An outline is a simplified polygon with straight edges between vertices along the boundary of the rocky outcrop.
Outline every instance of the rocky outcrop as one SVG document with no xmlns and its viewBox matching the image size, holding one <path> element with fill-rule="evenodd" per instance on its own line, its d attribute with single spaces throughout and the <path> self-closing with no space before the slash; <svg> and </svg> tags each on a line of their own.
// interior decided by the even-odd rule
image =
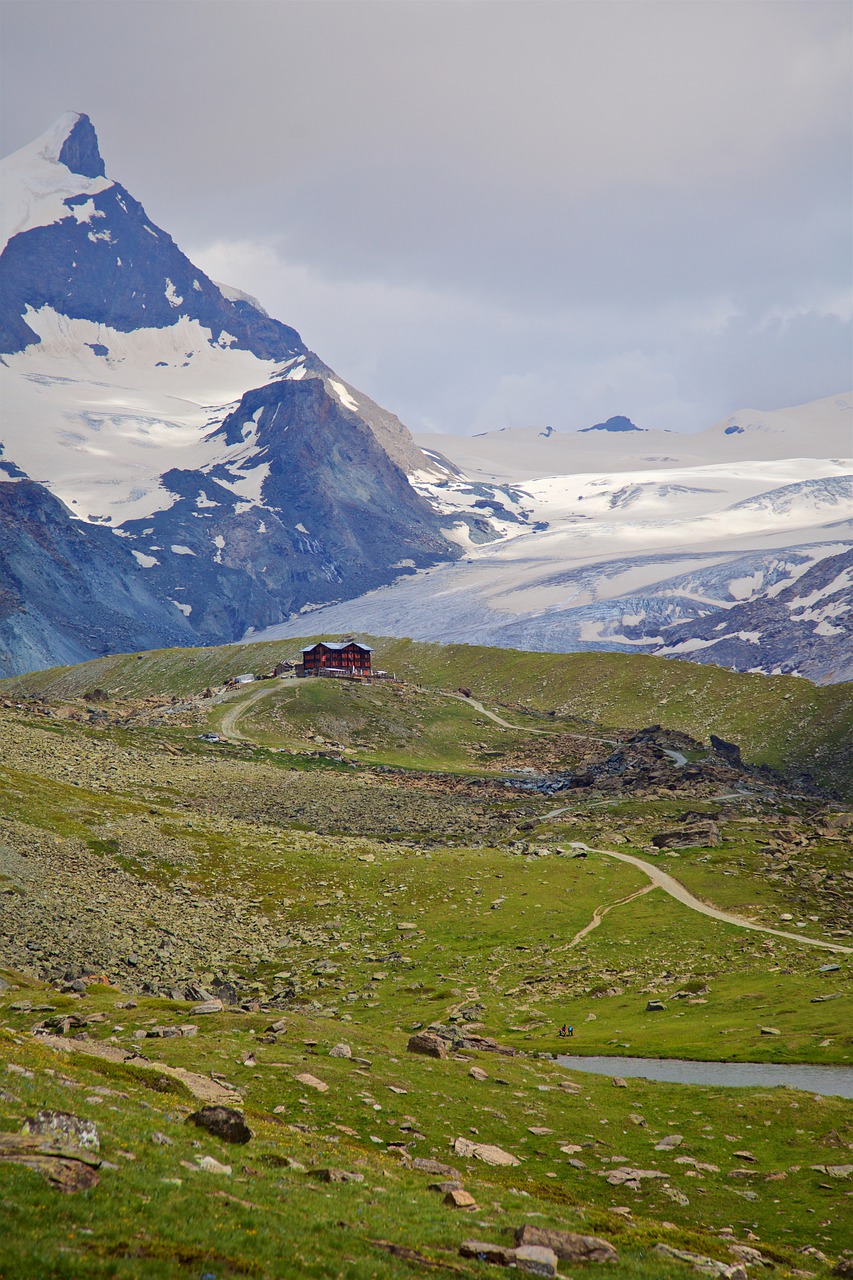
<svg viewBox="0 0 853 1280">
<path fill-rule="evenodd" d="M 106 652 L 189 644 L 194 634 L 180 612 L 153 592 L 132 555 L 110 530 L 78 521 L 47 489 L 29 480 L 0 482 L 0 677 L 41 667 L 82 662 Z"/>
</svg>

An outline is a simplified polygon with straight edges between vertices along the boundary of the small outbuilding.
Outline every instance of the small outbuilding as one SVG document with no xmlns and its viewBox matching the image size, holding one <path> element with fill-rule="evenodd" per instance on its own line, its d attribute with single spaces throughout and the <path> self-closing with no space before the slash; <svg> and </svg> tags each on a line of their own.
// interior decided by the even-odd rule
<svg viewBox="0 0 853 1280">
<path fill-rule="evenodd" d="M 306 676 L 352 676 L 369 677 L 371 673 L 371 648 L 352 640 L 344 641 L 320 641 L 302 650 L 304 672 Z"/>
</svg>

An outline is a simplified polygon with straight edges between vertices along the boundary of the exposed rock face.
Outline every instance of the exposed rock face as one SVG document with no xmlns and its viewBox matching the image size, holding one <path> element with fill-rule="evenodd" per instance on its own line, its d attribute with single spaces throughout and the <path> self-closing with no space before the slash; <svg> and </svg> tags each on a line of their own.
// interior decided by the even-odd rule
<svg viewBox="0 0 853 1280">
<path fill-rule="evenodd" d="M 163 484 L 176 500 L 155 515 L 126 523 L 124 530 L 140 548 L 179 546 L 187 549 L 182 555 L 150 556 L 157 561 L 145 571 L 145 579 L 160 597 L 180 599 L 197 634 L 212 641 L 240 639 L 250 618 L 257 628 L 280 621 L 308 600 L 318 602 L 367 591 L 387 580 L 401 558 L 420 568 L 450 553 L 434 512 L 412 488 L 403 472 L 385 451 L 367 424 L 332 396 L 320 378 L 276 382 L 247 393 L 214 434 L 225 445 L 237 444 L 248 426 L 257 433 L 252 468 L 263 475 L 258 506 L 246 503 L 231 487 L 240 468 L 221 465 L 207 472 L 173 470 L 164 473 Z M 198 505 L 200 492 L 204 495 L 201 519 Z"/>
<path fill-rule="evenodd" d="M 192 644 L 194 634 L 182 615 L 167 601 L 154 592 L 130 552 L 110 530 L 75 520 L 69 511 L 43 487 L 28 480 L 0 482 L 0 677 L 45 666 L 77 663 L 110 651 Z"/>
</svg>

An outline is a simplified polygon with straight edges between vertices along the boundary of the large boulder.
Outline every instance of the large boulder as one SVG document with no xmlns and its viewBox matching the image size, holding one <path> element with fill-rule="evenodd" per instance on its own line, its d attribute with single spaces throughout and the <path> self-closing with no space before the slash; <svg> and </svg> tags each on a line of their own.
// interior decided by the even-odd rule
<svg viewBox="0 0 853 1280">
<path fill-rule="evenodd" d="M 428 1032 L 419 1032 L 410 1037 L 407 1046 L 407 1051 L 445 1060 L 448 1055 L 448 1046 L 446 1041 L 436 1034 Z"/>
<path fill-rule="evenodd" d="M 602 1238 L 584 1235 L 573 1232 L 554 1230 L 526 1224 L 515 1230 L 516 1245 L 535 1245 L 550 1248 L 561 1260 L 580 1263 L 618 1261 L 618 1254 L 616 1248 Z"/>
<path fill-rule="evenodd" d="M 241 1113 L 231 1108 L 223 1106 L 205 1106 L 188 1117 L 188 1121 L 193 1123 L 225 1141 L 238 1144 L 247 1144 L 253 1135 Z"/>
</svg>

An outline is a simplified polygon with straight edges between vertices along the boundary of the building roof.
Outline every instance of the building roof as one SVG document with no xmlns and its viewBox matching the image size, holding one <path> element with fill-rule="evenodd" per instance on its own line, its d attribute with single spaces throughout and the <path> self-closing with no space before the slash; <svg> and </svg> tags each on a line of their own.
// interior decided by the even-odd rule
<svg viewBox="0 0 853 1280">
<path fill-rule="evenodd" d="M 304 654 L 312 651 L 321 645 L 329 650 L 340 651 L 352 646 L 366 652 L 372 652 L 371 647 L 352 640 L 335 642 L 322 640 L 301 649 Z"/>
</svg>

